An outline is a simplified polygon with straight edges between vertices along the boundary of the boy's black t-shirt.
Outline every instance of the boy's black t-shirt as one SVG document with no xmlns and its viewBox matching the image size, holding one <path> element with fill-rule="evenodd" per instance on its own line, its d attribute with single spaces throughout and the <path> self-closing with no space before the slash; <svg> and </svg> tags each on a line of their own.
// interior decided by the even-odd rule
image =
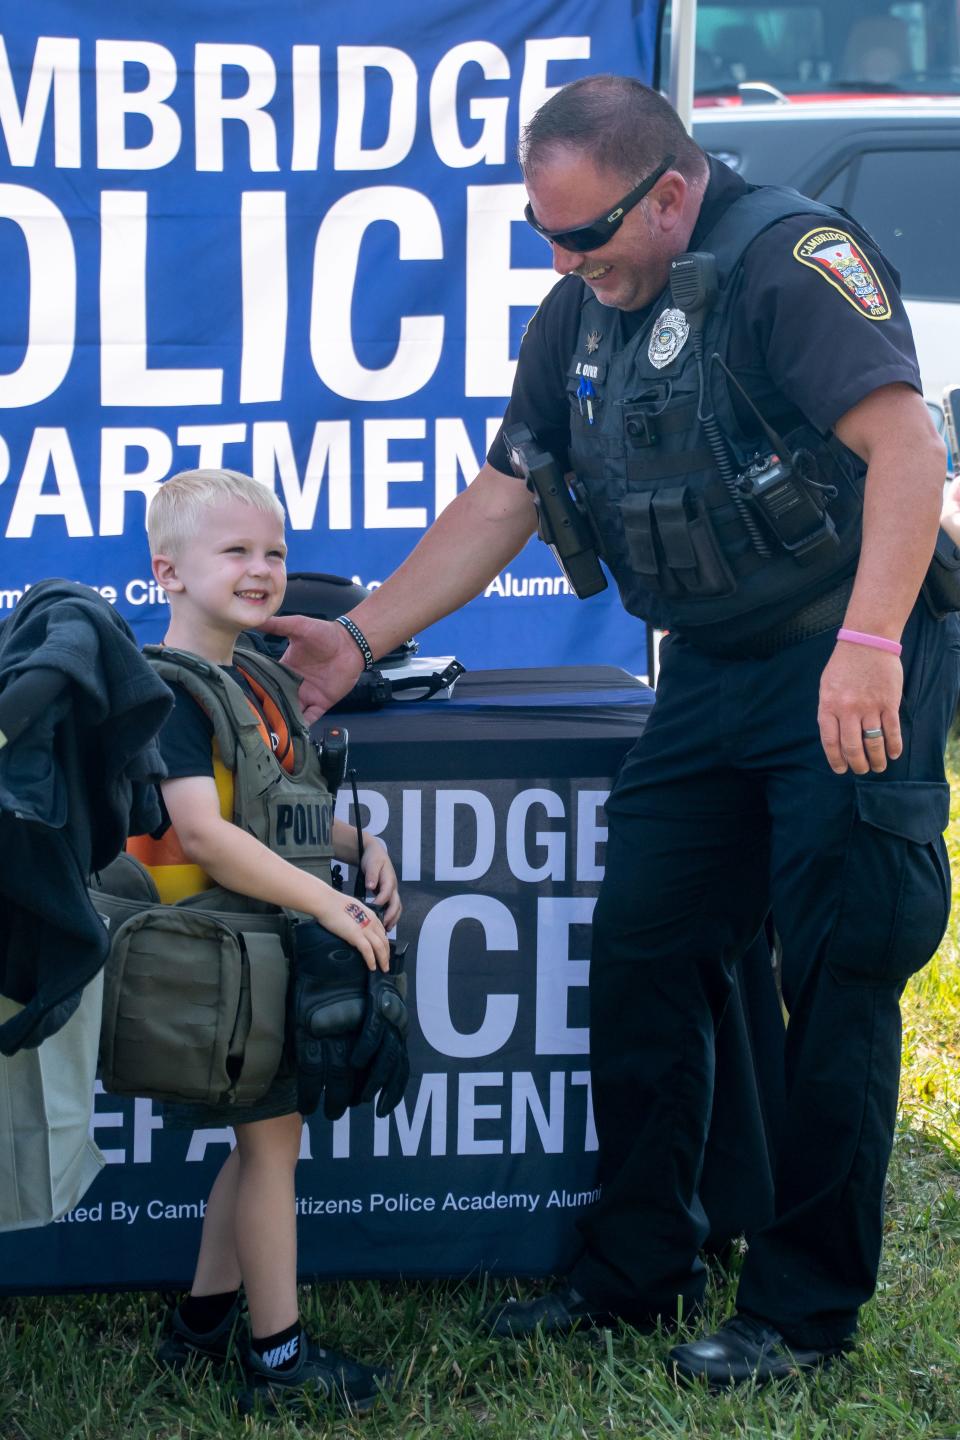
<svg viewBox="0 0 960 1440">
<path fill-rule="evenodd" d="M 213 724 L 198 703 L 179 685 L 171 683 L 174 698 L 174 706 L 159 737 L 160 749 L 167 767 L 169 779 L 199 776 L 213 776 Z"/>
<path fill-rule="evenodd" d="M 167 779 L 187 778 L 197 776 L 214 777 L 213 743 L 214 729 L 212 722 L 200 705 L 181 685 L 169 681 L 174 698 L 174 706 L 159 734 L 157 742 L 168 772 Z M 259 699 L 241 670 L 232 664 L 219 667 L 239 684 L 266 722 Z M 170 819 L 160 792 L 161 826 L 152 834 L 158 840 L 170 826 Z"/>
</svg>

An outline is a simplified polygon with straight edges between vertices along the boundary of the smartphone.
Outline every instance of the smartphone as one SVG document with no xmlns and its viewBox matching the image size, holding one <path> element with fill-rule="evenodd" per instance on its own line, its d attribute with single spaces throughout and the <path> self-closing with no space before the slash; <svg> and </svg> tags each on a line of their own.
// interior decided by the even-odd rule
<svg viewBox="0 0 960 1440">
<path fill-rule="evenodd" d="M 960 385 L 944 387 L 942 403 L 945 420 L 945 437 L 950 451 L 949 468 L 953 475 L 960 476 Z"/>
</svg>

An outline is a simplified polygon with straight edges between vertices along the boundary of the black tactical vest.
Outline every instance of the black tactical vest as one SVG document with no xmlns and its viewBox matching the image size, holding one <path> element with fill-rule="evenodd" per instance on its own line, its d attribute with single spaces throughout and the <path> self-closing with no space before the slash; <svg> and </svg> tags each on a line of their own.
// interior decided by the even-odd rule
<svg viewBox="0 0 960 1440">
<path fill-rule="evenodd" d="M 846 216 L 785 188 L 764 187 L 751 190 L 731 205 L 698 247 L 717 256 L 719 293 L 703 327 L 703 366 L 698 365 L 692 335 L 672 353 L 686 320 L 674 309 L 669 289 L 653 304 L 649 321 L 623 346 L 618 312 L 600 304 L 587 288 L 582 309 L 577 347 L 569 366 L 567 386 L 571 409 L 570 459 L 598 535 L 602 556 L 616 580 L 626 610 L 661 628 L 706 636 L 716 626 L 729 638 L 749 637 L 770 628 L 854 573 L 859 552 L 865 464 L 834 437 L 824 437 L 798 415 L 763 415 L 779 429 L 786 420 L 788 447 L 805 452 L 806 474 L 820 482 L 807 490 L 832 521 L 837 539 L 798 561 L 757 521 L 770 556 L 761 557 L 720 474 L 698 414 L 703 369 L 705 413 L 715 413 L 734 475 L 772 448 L 759 426 L 744 429 L 732 407 L 729 383 L 711 357 L 715 352 L 726 362 L 746 249 L 761 233 L 781 219 L 801 214 L 852 233 L 862 244 L 869 239 Z"/>
<path fill-rule="evenodd" d="M 241 687 L 222 668 L 195 655 L 160 645 L 146 645 L 143 652 L 163 680 L 180 685 L 200 706 L 212 724 L 221 759 L 234 776 L 233 822 L 296 867 L 331 883 L 333 799 L 325 779 L 319 755 L 300 712 L 298 697 L 299 678 L 279 663 L 241 640 L 236 647 L 235 662 L 261 687 L 277 707 L 286 727 L 294 758 L 291 772 L 284 769 L 261 738 L 259 722 Z M 203 908 L 210 891 L 202 891 L 195 902 Z"/>
</svg>

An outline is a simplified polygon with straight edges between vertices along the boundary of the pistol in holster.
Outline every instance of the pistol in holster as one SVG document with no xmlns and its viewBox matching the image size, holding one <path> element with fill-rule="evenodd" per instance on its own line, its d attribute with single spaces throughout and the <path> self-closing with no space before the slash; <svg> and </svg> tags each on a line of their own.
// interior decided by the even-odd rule
<svg viewBox="0 0 960 1440">
<path fill-rule="evenodd" d="M 504 428 L 504 437 L 514 472 L 524 480 L 537 506 L 539 538 L 549 545 L 566 580 L 579 599 L 588 598 L 606 588 L 607 580 L 601 568 L 589 520 L 572 494 L 555 458 L 540 447 L 527 426 L 519 424 Z"/>
</svg>

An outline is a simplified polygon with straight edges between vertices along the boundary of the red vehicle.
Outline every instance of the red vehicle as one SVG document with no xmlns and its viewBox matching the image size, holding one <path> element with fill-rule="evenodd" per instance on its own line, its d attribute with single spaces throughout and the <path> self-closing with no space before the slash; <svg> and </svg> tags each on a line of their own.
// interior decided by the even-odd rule
<svg viewBox="0 0 960 1440">
<path fill-rule="evenodd" d="M 696 29 L 695 104 L 698 108 L 763 103 L 833 100 L 882 96 L 889 99 L 960 95 L 960 3 L 956 0 L 807 0 L 743 0 L 737 4 L 698 0 Z M 666 0 L 661 21 L 657 84 L 663 89 L 669 72 L 671 4 Z"/>
</svg>

